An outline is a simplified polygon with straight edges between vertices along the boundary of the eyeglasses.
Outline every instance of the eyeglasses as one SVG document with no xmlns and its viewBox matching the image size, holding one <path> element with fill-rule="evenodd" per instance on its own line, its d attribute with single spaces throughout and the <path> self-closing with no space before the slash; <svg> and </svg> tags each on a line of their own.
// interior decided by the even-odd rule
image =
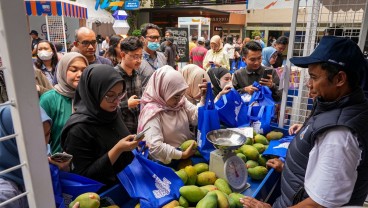
<svg viewBox="0 0 368 208">
<path fill-rule="evenodd" d="M 126 92 L 122 92 L 117 95 L 111 96 L 105 95 L 105 100 L 109 103 L 113 103 L 117 100 L 119 100 L 119 101 L 123 99 L 126 95 L 127 92 L 125 91 Z"/>
<path fill-rule="evenodd" d="M 133 58 L 133 59 L 139 61 L 137 60 L 142 60 L 143 58 L 143 56 L 141 55 L 131 55 L 127 53 L 127 55 L 128 55 Z"/>
<path fill-rule="evenodd" d="M 96 40 L 89 41 L 86 40 L 82 41 L 76 41 L 80 43 L 85 47 L 89 47 L 89 45 L 95 46 L 97 42 Z"/>
<path fill-rule="evenodd" d="M 155 41 L 158 40 L 156 41 L 160 41 L 161 37 L 159 36 L 147 36 L 145 37 Z"/>
</svg>

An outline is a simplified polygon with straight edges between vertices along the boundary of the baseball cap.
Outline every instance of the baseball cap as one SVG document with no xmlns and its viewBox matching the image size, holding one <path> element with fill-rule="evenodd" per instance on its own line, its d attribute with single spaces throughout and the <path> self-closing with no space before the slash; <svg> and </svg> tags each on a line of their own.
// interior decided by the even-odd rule
<svg viewBox="0 0 368 208">
<path fill-rule="evenodd" d="M 201 42 L 204 43 L 205 42 L 205 38 L 203 37 L 199 37 L 197 41 L 197 42 Z"/>
<path fill-rule="evenodd" d="M 309 56 L 303 57 L 294 57 L 290 59 L 290 62 L 299 67 L 308 68 L 308 65 L 318 63 L 328 63 L 336 65 L 343 68 L 345 70 L 362 70 L 366 69 L 366 62 L 364 58 L 363 54 L 357 44 L 348 38 L 343 37 L 329 36 L 323 36 L 319 44 L 315 49 Z"/>
<path fill-rule="evenodd" d="M 33 35 L 38 35 L 38 32 L 35 30 L 30 30 L 32 31 L 28 34 L 30 35 L 35 34 Z"/>
</svg>

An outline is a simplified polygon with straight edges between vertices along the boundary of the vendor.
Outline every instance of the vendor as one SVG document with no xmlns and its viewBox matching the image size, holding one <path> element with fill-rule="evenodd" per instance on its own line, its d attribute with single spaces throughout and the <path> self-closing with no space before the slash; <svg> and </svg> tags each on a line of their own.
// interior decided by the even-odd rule
<svg viewBox="0 0 368 208">
<path fill-rule="evenodd" d="M 195 152 L 192 144 L 185 152 L 177 149 L 183 142 L 194 137 L 189 128 L 189 124 L 197 125 L 198 115 L 198 107 L 189 102 L 184 96 L 185 92 L 188 87 L 181 73 L 168 66 L 164 66 L 154 72 L 147 84 L 146 90 L 141 99 L 141 113 L 139 117 L 138 132 L 150 127 L 150 128 L 145 134 L 145 139 L 149 148 L 150 156 L 154 159 L 166 164 L 170 163 L 174 159 L 186 159 L 192 156 Z M 198 86 L 201 88 L 201 101 L 199 105 L 203 105 L 205 100 L 206 80 Z"/>
<path fill-rule="evenodd" d="M 134 156 L 131 151 L 137 147 L 138 141 L 133 141 L 134 135 L 130 134 L 121 117 L 121 113 L 118 107 L 121 100 L 126 94 L 126 88 L 124 80 L 114 68 L 108 65 L 91 65 L 85 69 L 81 77 L 80 82 L 75 94 L 74 103 L 75 111 L 65 125 L 61 137 L 61 144 L 65 152 L 73 155 L 73 165 L 72 172 L 79 174 L 106 184 L 105 189 L 106 189 L 118 183 L 116 175 L 132 162 Z"/>
</svg>

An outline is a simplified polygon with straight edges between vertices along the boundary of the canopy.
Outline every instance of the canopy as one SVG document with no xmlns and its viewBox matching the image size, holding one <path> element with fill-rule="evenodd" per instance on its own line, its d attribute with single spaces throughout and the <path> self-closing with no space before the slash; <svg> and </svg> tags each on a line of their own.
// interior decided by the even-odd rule
<svg viewBox="0 0 368 208">
<path fill-rule="evenodd" d="M 87 8 L 81 5 L 71 2 L 65 2 L 61 0 L 37 1 L 39 0 L 25 0 L 24 3 L 25 3 L 26 13 L 29 16 L 63 16 L 71 17 L 81 19 L 87 19 L 88 17 L 87 12 Z"/>
</svg>

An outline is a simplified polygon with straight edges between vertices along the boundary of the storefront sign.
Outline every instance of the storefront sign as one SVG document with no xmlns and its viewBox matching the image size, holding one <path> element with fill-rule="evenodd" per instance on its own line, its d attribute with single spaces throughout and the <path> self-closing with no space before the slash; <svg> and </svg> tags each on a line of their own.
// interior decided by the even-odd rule
<svg viewBox="0 0 368 208">
<path fill-rule="evenodd" d="M 222 31 L 224 29 L 221 27 L 215 26 L 214 29 L 216 31 Z"/>
<path fill-rule="evenodd" d="M 127 10 L 134 10 L 139 9 L 140 3 L 139 1 L 135 0 L 129 0 L 131 1 L 126 1 L 124 5 L 124 9 Z"/>
<path fill-rule="evenodd" d="M 98 7 L 100 7 L 100 9 L 104 9 L 108 7 L 111 7 L 111 10 L 114 11 L 118 9 L 118 7 L 122 7 L 124 5 L 124 1 L 117 0 L 113 2 L 109 2 L 108 0 L 104 0 L 100 6 L 100 0 L 96 0 L 95 9 L 96 10 L 98 10 Z"/>
<path fill-rule="evenodd" d="M 165 29 L 168 30 L 169 30 L 173 33 L 174 39 L 174 43 L 176 43 L 178 48 L 178 52 L 179 58 L 180 56 L 179 62 L 189 62 L 189 42 L 188 44 L 189 39 L 188 32 L 188 28 L 181 28 L 169 27 Z"/>
<path fill-rule="evenodd" d="M 229 21 L 229 17 L 212 17 L 211 19 L 211 23 L 228 23 Z"/>
</svg>

